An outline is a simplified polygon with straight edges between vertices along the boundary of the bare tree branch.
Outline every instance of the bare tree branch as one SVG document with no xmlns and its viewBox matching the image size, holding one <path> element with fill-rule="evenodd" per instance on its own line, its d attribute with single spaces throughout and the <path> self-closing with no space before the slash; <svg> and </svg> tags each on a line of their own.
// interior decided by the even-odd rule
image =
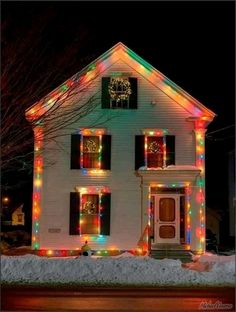
<svg viewBox="0 0 236 312">
<path fill-rule="evenodd" d="M 30 30 L 26 27 L 24 39 L 18 35 L 17 30 L 13 31 L 12 25 L 12 21 L 6 18 L 2 23 L 2 60 L 1 83 L 1 114 L 2 118 L 1 127 L 1 167 L 3 175 L 10 172 L 16 172 L 20 170 L 32 170 L 33 142 L 34 138 L 32 128 L 36 127 L 39 122 L 45 124 L 44 140 L 56 140 L 58 135 L 68 135 L 68 133 L 63 133 L 62 129 L 70 127 L 74 123 L 85 116 L 97 106 L 99 101 L 98 94 L 93 94 L 89 99 L 85 93 L 89 87 L 82 84 L 82 77 L 73 76 L 73 83 L 55 97 L 54 102 L 50 103 L 51 98 L 46 95 L 53 89 L 59 85 L 74 72 L 75 68 L 78 69 L 84 66 L 82 57 L 78 62 L 78 53 L 85 37 L 83 33 L 81 41 L 75 40 L 70 46 L 54 53 L 52 40 L 46 38 L 49 25 L 53 19 L 53 12 L 49 12 L 42 20 L 41 15 L 34 19 L 34 24 Z M 32 120 L 32 126 L 25 120 L 25 110 L 29 108 L 33 103 L 36 103 L 43 98 L 35 112 L 36 116 L 40 113 L 39 119 Z M 82 105 L 73 105 L 74 98 L 79 98 Z M 45 110 L 42 114 L 42 106 Z M 90 58 L 94 58 L 93 54 Z"/>
</svg>

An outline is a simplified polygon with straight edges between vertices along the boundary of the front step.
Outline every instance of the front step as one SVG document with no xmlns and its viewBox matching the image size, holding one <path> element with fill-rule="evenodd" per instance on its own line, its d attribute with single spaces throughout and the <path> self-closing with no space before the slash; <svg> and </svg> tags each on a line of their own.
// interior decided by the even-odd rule
<svg viewBox="0 0 236 312">
<path fill-rule="evenodd" d="M 172 249 L 151 249 L 150 254 L 151 257 L 157 259 L 165 259 L 163 258 L 171 259 L 180 260 L 183 262 L 191 262 L 192 260 L 192 256 L 190 251 L 188 250 L 178 249 L 180 250 L 174 249 L 176 250 Z"/>
<path fill-rule="evenodd" d="M 159 243 L 155 244 L 152 244 L 151 247 L 152 250 L 186 250 L 186 246 L 181 244 L 164 244 Z"/>
</svg>

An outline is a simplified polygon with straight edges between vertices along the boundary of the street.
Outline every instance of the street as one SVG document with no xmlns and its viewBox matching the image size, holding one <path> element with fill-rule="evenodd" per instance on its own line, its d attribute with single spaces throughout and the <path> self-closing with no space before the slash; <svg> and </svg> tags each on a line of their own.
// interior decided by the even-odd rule
<svg viewBox="0 0 236 312">
<path fill-rule="evenodd" d="M 55 289 L 51 288 L 27 287 L 2 287 L 1 296 L 1 310 L 4 311 L 95 311 L 122 311 L 152 311 L 165 312 L 173 311 L 178 312 L 193 311 L 235 311 L 235 301 L 234 288 L 195 288 L 169 288 L 165 287 L 161 288 L 133 288 L 129 287 L 123 288 L 108 288 L 102 287 L 98 288 L 92 287 L 63 288 Z"/>
</svg>

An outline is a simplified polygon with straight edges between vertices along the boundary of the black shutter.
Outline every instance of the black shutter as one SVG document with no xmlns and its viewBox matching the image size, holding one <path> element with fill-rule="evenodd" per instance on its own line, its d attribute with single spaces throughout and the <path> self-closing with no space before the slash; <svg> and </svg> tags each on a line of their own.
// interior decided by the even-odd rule
<svg viewBox="0 0 236 312">
<path fill-rule="evenodd" d="M 102 208 L 100 216 L 100 234 L 103 235 L 110 235 L 110 219 L 111 195 L 110 193 L 103 193 L 101 197 L 101 206 Z"/>
<path fill-rule="evenodd" d="M 130 77 L 129 79 L 130 85 L 131 83 L 131 88 L 132 92 L 129 98 L 129 108 L 132 109 L 137 109 L 137 104 L 138 96 L 137 91 L 138 93 L 137 84 L 137 78 Z"/>
<path fill-rule="evenodd" d="M 80 193 L 76 192 L 71 192 L 70 195 L 70 214 L 69 231 L 69 235 L 79 235 L 80 233 L 79 223 L 80 221 Z"/>
<path fill-rule="evenodd" d="M 101 169 L 111 170 L 111 135 L 103 135 L 102 138 L 102 143 L 101 160 Z"/>
<path fill-rule="evenodd" d="M 110 97 L 108 88 L 110 81 L 110 77 L 102 77 L 102 108 L 110 108 Z"/>
<path fill-rule="evenodd" d="M 175 136 L 173 135 L 167 135 L 166 138 L 166 166 L 173 165 L 175 165 Z"/>
<path fill-rule="evenodd" d="M 71 169 L 80 169 L 80 147 L 81 135 L 77 134 L 72 134 L 71 137 Z"/>
<path fill-rule="evenodd" d="M 135 170 L 137 170 L 141 167 L 145 166 L 145 136 L 143 135 L 136 135 L 135 138 Z"/>
</svg>

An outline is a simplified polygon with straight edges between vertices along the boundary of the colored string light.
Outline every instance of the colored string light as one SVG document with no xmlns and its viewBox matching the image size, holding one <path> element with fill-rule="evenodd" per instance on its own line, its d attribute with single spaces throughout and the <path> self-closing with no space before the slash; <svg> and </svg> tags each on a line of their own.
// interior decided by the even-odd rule
<svg viewBox="0 0 236 312">
<path fill-rule="evenodd" d="M 39 249 L 40 245 L 39 244 L 39 220 L 41 208 L 41 201 L 42 179 L 42 168 L 43 164 L 42 151 L 43 129 L 42 126 L 37 126 L 34 130 L 34 173 L 33 200 L 32 226 L 32 248 L 35 249 Z"/>
<path fill-rule="evenodd" d="M 189 183 L 186 187 L 186 197 L 187 213 L 187 229 L 186 233 L 187 233 L 186 237 L 186 241 L 190 246 L 191 238 L 191 212 L 190 195 L 190 190 Z"/>
<path fill-rule="evenodd" d="M 28 120 L 32 121 L 38 118 L 49 109 L 58 99 L 62 99 L 70 92 L 70 88 L 77 82 L 79 88 L 80 86 L 90 82 L 110 66 L 111 62 L 115 62 L 120 59 L 122 59 L 127 62 L 140 73 L 148 78 L 150 82 L 157 86 L 170 97 L 176 101 L 187 110 L 195 116 L 198 117 L 202 116 L 204 111 L 205 115 L 204 118 L 207 120 L 212 118 L 215 114 L 209 110 L 205 108 L 193 98 L 185 92 L 173 82 L 140 57 L 134 52 L 120 43 L 105 53 L 94 63 L 89 65 L 80 72 L 76 74 L 48 95 L 46 100 L 44 99 L 26 111 L 26 116 Z"/>
<path fill-rule="evenodd" d="M 205 175 L 204 171 L 205 165 L 205 133 L 206 129 L 202 128 L 202 127 L 204 123 L 200 120 L 201 121 L 196 121 L 195 125 L 196 129 L 195 128 L 196 142 L 196 165 L 201 171 L 200 176 L 197 181 L 197 185 L 198 189 L 196 196 L 196 202 L 198 203 L 199 207 L 199 217 L 198 215 L 199 221 L 198 242 L 198 246 L 197 250 L 199 253 L 203 253 L 205 249 L 205 200 L 204 196 L 205 188 Z"/>
</svg>

